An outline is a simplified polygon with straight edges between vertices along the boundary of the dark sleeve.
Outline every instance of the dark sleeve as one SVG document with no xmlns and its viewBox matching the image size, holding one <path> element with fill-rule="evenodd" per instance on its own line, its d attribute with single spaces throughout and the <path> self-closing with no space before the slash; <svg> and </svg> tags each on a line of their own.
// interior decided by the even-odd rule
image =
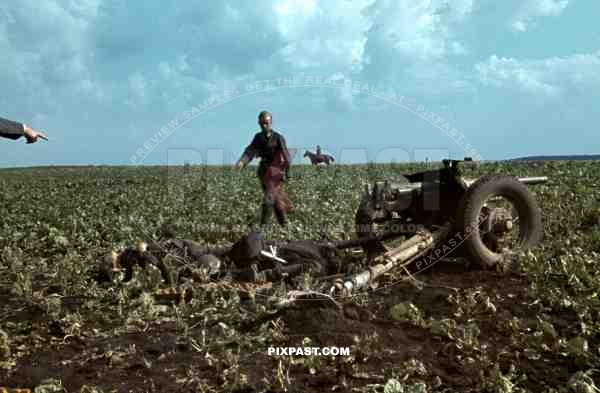
<svg viewBox="0 0 600 393">
<path fill-rule="evenodd" d="M 19 138 L 24 135 L 23 124 L 18 122 L 13 121 L 0 117 L 0 136 L 6 138 L 15 140 Z"/>
<path fill-rule="evenodd" d="M 244 152 L 241 158 L 243 160 L 247 163 L 249 163 L 258 155 L 260 151 L 260 147 L 259 134 L 255 134 L 254 138 L 253 139 L 250 144 L 246 147 Z"/>
</svg>

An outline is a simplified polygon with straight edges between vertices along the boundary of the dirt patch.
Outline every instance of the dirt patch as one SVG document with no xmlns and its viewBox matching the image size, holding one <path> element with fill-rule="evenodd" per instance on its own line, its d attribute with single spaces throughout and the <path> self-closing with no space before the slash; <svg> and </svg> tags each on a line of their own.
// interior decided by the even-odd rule
<svg viewBox="0 0 600 393">
<path fill-rule="evenodd" d="M 306 367 L 293 367 L 293 375 L 297 383 L 301 384 L 306 391 L 322 391 L 341 384 L 356 388 L 371 383 L 385 383 L 383 370 L 394 368 L 411 359 L 419 359 L 432 373 L 423 379 L 433 381 L 437 376 L 448 386 L 460 388 L 471 386 L 477 381 L 478 371 L 475 367 L 468 369 L 456 364 L 444 350 L 449 341 L 436 337 L 426 329 L 406 323 L 378 318 L 366 308 L 353 305 L 344 306 L 343 310 L 336 310 L 326 306 L 320 306 L 315 302 L 310 306 L 301 306 L 288 309 L 281 316 L 285 329 L 286 341 L 277 346 L 302 347 L 304 338 L 310 338 L 314 347 L 349 347 L 354 360 L 351 364 L 341 365 L 332 359 L 324 369 L 319 369 L 318 375 L 312 375 Z M 257 358 L 265 367 L 269 364 L 276 370 L 278 361 L 259 353 Z M 357 344 L 356 338 L 369 341 L 366 345 Z"/>
<path fill-rule="evenodd" d="M 96 386 L 101 389 L 111 389 L 146 392 L 151 391 L 178 391 L 176 378 L 183 378 L 192 369 L 195 375 L 212 384 L 219 384 L 218 374 L 199 353 L 188 351 L 185 346 L 178 345 L 174 324 L 163 324 L 150 327 L 145 333 L 133 333 L 101 339 L 84 337 L 68 339 L 66 343 L 54 343 L 48 350 L 35 353 L 20 359 L 14 373 L 10 375 L 0 375 L 0 379 L 4 380 L 6 385 L 25 388 L 33 388 L 48 378 L 59 378 L 68 391 L 78 391 L 83 385 Z"/>
<path fill-rule="evenodd" d="M 491 362 L 497 362 L 505 373 L 509 364 L 519 364 L 531 379 L 525 384 L 533 390 L 545 383 L 563 383 L 571 371 L 567 359 L 531 360 L 523 356 L 519 343 L 512 340 L 505 330 L 514 316 L 535 318 L 535 308 L 527 305 L 528 279 L 520 275 L 478 271 L 451 272 L 439 270 L 431 274 L 419 277 L 427 284 L 421 291 L 405 282 L 372 292 L 366 304 L 345 303 L 340 310 L 328 302 L 304 301 L 278 314 L 283 336 L 279 341 L 267 342 L 263 347 L 239 353 L 237 369 L 246 381 L 237 391 L 282 391 L 281 380 L 287 381 L 288 392 L 349 391 L 372 384 L 385 384 L 386 373 L 394 370 L 401 375 L 406 371 L 406 362 L 417 359 L 426 371 L 409 374 L 407 381 L 423 381 L 432 386 L 441 385 L 446 388 L 464 392 L 481 391 L 481 372 L 488 372 Z M 106 337 L 87 337 L 71 338 L 63 342 L 56 340 L 44 349 L 20 359 L 12 375 L 0 374 L 6 385 L 33 388 L 46 378 L 60 378 L 68 391 L 78 391 L 84 385 L 93 385 L 105 390 L 132 391 L 199 391 L 203 384 L 219 391 L 225 386 L 227 367 L 204 353 L 193 350 L 178 337 L 174 323 L 150 325 L 145 331 Z M 452 318 L 462 324 L 474 317 L 480 330 L 479 343 L 487 346 L 488 363 L 482 362 L 477 354 L 458 347 L 454 341 L 415 323 L 392 320 L 389 311 L 392 306 L 402 302 L 411 302 L 422 311 L 424 317 L 438 320 Z M 310 338 L 312 347 L 350 347 L 350 357 L 319 357 L 319 366 L 308 365 L 306 356 L 278 357 L 268 355 L 267 347 L 303 347 L 304 338 Z M 467 315 L 456 316 L 457 306 L 450 297 L 479 292 L 493 303 L 494 311 L 476 309 Z M 256 327 L 249 323 L 246 334 L 253 335 Z M 573 320 L 562 319 L 565 328 L 572 325 Z M 467 357 L 474 357 L 472 362 L 463 361 Z M 562 369 L 560 373 L 553 371 L 554 367 Z"/>
</svg>

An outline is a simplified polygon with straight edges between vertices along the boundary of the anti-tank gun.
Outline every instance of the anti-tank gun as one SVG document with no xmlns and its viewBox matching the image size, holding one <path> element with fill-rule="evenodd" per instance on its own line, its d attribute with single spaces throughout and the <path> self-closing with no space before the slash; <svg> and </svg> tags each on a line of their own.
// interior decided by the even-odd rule
<svg viewBox="0 0 600 393">
<path fill-rule="evenodd" d="M 499 262 L 508 251 L 535 247 L 543 238 L 542 216 L 536 200 L 527 186 L 547 182 L 547 177 L 517 177 L 505 174 L 489 174 L 476 179 L 464 178 L 464 167 L 479 165 L 468 157 L 463 160 L 443 160 L 443 168 L 402 175 L 400 181 L 378 181 L 372 184 L 366 184 L 363 196 L 355 216 L 357 238 L 389 237 L 409 237 L 424 231 L 432 232 L 443 227 L 448 227 L 448 236 L 455 238 L 455 256 L 463 256 L 476 263 L 489 267 Z M 363 247 L 371 259 L 388 251 L 389 247 L 378 239 L 366 243 Z"/>
</svg>

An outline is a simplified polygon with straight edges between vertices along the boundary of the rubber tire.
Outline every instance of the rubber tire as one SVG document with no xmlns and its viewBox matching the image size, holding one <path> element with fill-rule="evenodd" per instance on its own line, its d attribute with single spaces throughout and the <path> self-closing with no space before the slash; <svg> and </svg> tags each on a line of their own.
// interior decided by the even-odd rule
<svg viewBox="0 0 600 393">
<path fill-rule="evenodd" d="M 457 222 L 458 230 L 463 234 L 462 245 L 466 257 L 473 262 L 485 268 L 490 268 L 502 261 L 502 255 L 494 253 L 487 248 L 482 241 L 478 231 L 466 228 L 472 228 L 472 223 L 478 222 L 478 217 L 484 202 L 491 196 L 501 196 L 509 200 L 517 211 L 519 219 L 519 249 L 526 250 L 536 246 L 543 240 L 543 225 L 541 212 L 533 195 L 526 185 L 522 183 L 514 176 L 502 174 L 492 174 L 483 176 L 470 186 L 462 198 L 457 216 Z"/>
</svg>

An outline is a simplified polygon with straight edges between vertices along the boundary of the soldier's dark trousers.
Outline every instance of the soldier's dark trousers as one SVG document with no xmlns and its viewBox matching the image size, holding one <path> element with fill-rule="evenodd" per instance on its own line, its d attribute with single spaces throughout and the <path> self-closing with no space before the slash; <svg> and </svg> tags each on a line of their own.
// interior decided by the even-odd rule
<svg viewBox="0 0 600 393">
<path fill-rule="evenodd" d="M 279 225 L 284 226 L 286 223 L 286 219 L 285 212 L 278 209 L 267 189 L 264 183 L 261 181 L 261 185 L 263 192 L 263 197 L 261 209 L 261 226 L 269 225 L 271 216 L 274 210 Z"/>
</svg>

